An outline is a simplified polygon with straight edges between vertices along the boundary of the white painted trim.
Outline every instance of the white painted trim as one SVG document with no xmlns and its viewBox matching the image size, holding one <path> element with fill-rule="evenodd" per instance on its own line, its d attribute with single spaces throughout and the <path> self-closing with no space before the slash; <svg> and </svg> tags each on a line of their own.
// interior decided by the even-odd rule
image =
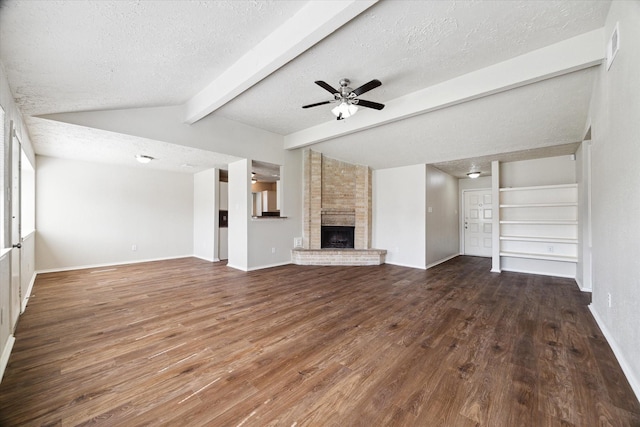
<svg viewBox="0 0 640 427">
<path fill-rule="evenodd" d="M 6 367 L 7 367 L 10 355 L 15 342 L 15 337 L 10 334 L 0 357 L 0 381 L 1 383 Z"/>
<path fill-rule="evenodd" d="M 227 262 L 227 267 L 233 268 L 234 269 L 246 272 L 249 271 L 243 267 L 236 266 L 232 264 L 228 263 Z"/>
<path fill-rule="evenodd" d="M 211 259 L 203 257 L 197 255 L 193 255 L 193 257 L 199 259 L 210 262 L 219 262 L 220 260 L 219 258 L 215 258 Z"/>
<path fill-rule="evenodd" d="M 430 269 L 432 267 L 436 267 L 434 266 L 442 264 L 450 260 L 460 256 L 460 254 L 454 254 L 452 255 L 435 262 L 433 262 L 427 266 L 426 270 Z"/>
<path fill-rule="evenodd" d="M 273 264 L 258 266 L 252 267 L 246 270 L 247 271 L 252 271 L 270 268 L 282 266 L 292 264 L 292 262 L 290 261 L 285 261 L 287 262 L 282 262 Z"/>
<path fill-rule="evenodd" d="M 77 266 L 67 267 L 52 269 L 40 270 L 36 271 L 36 274 L 42 274 L 49 273 L 70 271 L 88 269 L 122 266 L 132 264 L 161 261 L 177 259 L 188 258 L 197 258 L 193 254 L 178 256 L 170 257 L 139 260 L 124 261 L 115 263 L 93 264 L 94 265 Z"/>
<path fill-rule="evenodd" d="M 495 272 L 500 273 L 502 268 L 500 253 L 501 248 L 500 233 L 500 220 L 501 216 L 499 207 L 501 203 L 499 190 L 500 186 L 500 162 L 495 160 L 491 162 L 492 184 L 491 183 L 492 194 L 492 202 L 497 204 L 498 208 L 494 210 L 492 225 L 492 265 L 491 272 Z"/>
<path fill-rule="evenodd" d="M 31 278 L 25 295 L 22 301 L 21 314 L 25 312 L 28 302 L 32 292 L 33 286 L 34 286 L 37 275 L 34 271 Z"/>
<path fill-rule="evenodd" d="M 37 230 L 33 229 L 26 233 L 22 238 L 23 241 L 35 235 L 36 231 Z"/>
<path fill-rule="evenodd" d="M 628 381 L 638 400 L 640 400 L 640 379 L 635 377 L 630 365 L 625 358 L 623 353 L 612 335 L 602 319 L 597 312 L 593 304 L 589 304 L 589 309 L 605 338 L 612 350 Z"/>
<path fill-rule="evenodd" d="M 575 277 L 575 280 L 579 288 L 582 292 L 592 292 L 592 290 L 593 289 L 584 287 L 583 282 L 577 277 Z"/>
<path fill-rule="evenodd" d="M 450 260 L 459 256 L 461 255 L 459 254 L 454 254 L 452 255 L 444 258 L 440 260 L 430 264 L 426 266 L 426 269 L 429 269 L 438 265 L 446 262 Z"/>
<path fill-rule="evenodd" d="M 0 260 L 1 260 L 11 252 L 12 248 L 4 248 L 0 249 Z"/>
<path fill-rule="evenodd" d="M 418 269 L 425 270 L 428 268 L 425 266 L 420 266 L 416 265 L 399 263 L 395 262 L 390 262 L 385 260 L 385 264 L 393 265 L 402 267 L 413 268 Z"/>
<path fill-rule="evenodd" d="M 573 279 L 575 280 L 575 276 L 573 275 L 554 274 L 542 272 L 537 270 L 532 271 L 528 270 L 522 270 L 507 268 L 502 267 L 501 270 L 502 271 L 521 273 L 524 273 L 533 275 L 537 275 L 553 277 L 557 277 Z"/>
</svg>

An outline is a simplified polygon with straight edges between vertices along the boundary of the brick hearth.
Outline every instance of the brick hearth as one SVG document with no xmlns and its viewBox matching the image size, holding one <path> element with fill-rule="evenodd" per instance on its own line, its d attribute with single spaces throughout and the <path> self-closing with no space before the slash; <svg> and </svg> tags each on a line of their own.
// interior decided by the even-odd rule
<svg viewBox="0 0 640 427">
<path fill-rule="evenodd" d="M 385 263 L 386 250 L 370 249 L 365 250 L 347 249 L 321 249 L 317 250 L 311 249 L 292 249 L 292 263 L 299 265 L 348 265 L 352 266 L 379 265 Z"/>
</svg>

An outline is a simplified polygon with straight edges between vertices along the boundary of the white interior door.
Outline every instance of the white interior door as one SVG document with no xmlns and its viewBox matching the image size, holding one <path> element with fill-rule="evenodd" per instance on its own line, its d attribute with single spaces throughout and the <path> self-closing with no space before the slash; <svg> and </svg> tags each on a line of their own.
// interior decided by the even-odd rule
<svg viewBox="0 0 640 427">
<path fill-rule="evenodd" d="M 491 189 L 483 189 L 481 190 L 467 190 L 463 192 L 464 212 L 464 255 L 492 257 L 492 217 L 493 213 Z"/>
<path fill-rule="evenodd" d="M 21 217 L 20 204 L 20 172 L 21 150 L 20 142 L 13 127 L 11 130 L 11 177 L 12 177 L 10 197 L 11 209 L 11 242 L 12 246 L 11 255 L 11 288 L 10 286 L 11 300 L 10 310 L 11 318 L 11 330 L 15 331 L 16 324 L 21 311 L 21 288 L 20 283 L 21 249 L 21 238 L 20 221 Z"/>
</svg>

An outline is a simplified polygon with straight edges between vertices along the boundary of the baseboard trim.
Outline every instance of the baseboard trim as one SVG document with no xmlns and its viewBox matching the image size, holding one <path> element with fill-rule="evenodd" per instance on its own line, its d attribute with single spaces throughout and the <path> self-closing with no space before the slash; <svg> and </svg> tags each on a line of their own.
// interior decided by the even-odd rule
<svg viewBox="0 0 640 427">
<path fill-rule="evenodd" d="M 592 292 L 592 290 L 593 289 L 584 287 L 584 286 L 581 280 L 577 277 L 575 277 L 575 280 L 579 288 L 582 292 Z"/>
<path fill-rule="evenodd" d="M 443 263 L 448 261 L 456 257 L 460 256 L 459 254 L 455 254 L 437 261 L 426 266 L 426 269 L 429 269 Z"/>
<path fill-rule="evenodd" d="M 88 269 L 102 268 L 115 267 L 133 264 L 162 261 L 178 259 L 189 258 L 195 258 L 195 255 L 191 254 L 189 255 L 183 255 L 171 257 L 155 258 L 151 259 L 135 260 L 110 263 L 87 265 L 81 266 L 65 267 L 41 270 L 37 270 L 36 274 L 52 273 Z"/>
<path fill-rule="evenodd" d="M 34 286 L 37 274 L 34 272 L 32 276 L 25 295 L 22 301 L 21 312 L 22 315 L 25 311 Z"/>
<path fill-rule="evenodd" d="M 235 269 L 241 271 L 246 271 L 244 272 L 250 271 L 247 268 L 234 265 L 230 263 L 227 263 L 227 267 Z"/>
<path fill-rule="evenodd" d="M 408 264 L 406 264 L 385 260 L 385 264 L 393 265 L 401 267 L 411 268 L 425 270 L 428 268 L 425 266 L 420 266 Z"/>
<path fill-rule="evenodd" d="M 535 275 L 539 275 L 551 277 L 557 277 L 573 279 L 575 280 L 575 276 L 570 275 L 554 274 L 538 271 L 519 270 L 517 269 L 508 269 L 502 268 L 501 271 L 509 272 L 522 273 Z"/>
<path fill-rule="evenodd" d="M 592 303 L 588 307 L 591 313 L 599 327 L 612 350 L 628 381 L 638 400 L 640 401 L 640 379 L 635 377 L 630 365 L 625 358 L 620 348 L 602 319 L 597 312 Z"/>
<path fill-rule="evenodd" d="M 221 260 L 218 258 L 208 258 L 196 255 L 193 255 L 193 257 L 198 259 L 210 262 L 218 262 Z"/>
<path fill-rule="evenodd" d="M 283 262 L 266 265 L 258 266 L 249 268 L 249 269 L 245 271 L 252 271 L 270 268 L 278 267 L 286 265 L 292 264 L 291 261 L 285 261 L 287 262 Z"/>
<path fill-rule="evenodd" d="M 0 357 L 0 383 L 2 380 L 6 367 L 7 367 L 10 355 L 15 342 L 15 338 L 14 335 L 10 335 L 8 338 L 4 348 Z"/>
</svg>

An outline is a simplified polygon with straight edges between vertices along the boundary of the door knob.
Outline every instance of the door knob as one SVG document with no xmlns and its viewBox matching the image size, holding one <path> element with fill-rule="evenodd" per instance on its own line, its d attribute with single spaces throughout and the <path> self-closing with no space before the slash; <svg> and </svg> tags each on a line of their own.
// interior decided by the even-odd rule
<svg viewBox="0 0 640 427">
<path fill-rule="evenodd" d="M 13 244 L 12 247 L 15 248 L 20 249 L 22 247 L 21 243 L 16 243 L 18 244 Z"/>
</svg>

